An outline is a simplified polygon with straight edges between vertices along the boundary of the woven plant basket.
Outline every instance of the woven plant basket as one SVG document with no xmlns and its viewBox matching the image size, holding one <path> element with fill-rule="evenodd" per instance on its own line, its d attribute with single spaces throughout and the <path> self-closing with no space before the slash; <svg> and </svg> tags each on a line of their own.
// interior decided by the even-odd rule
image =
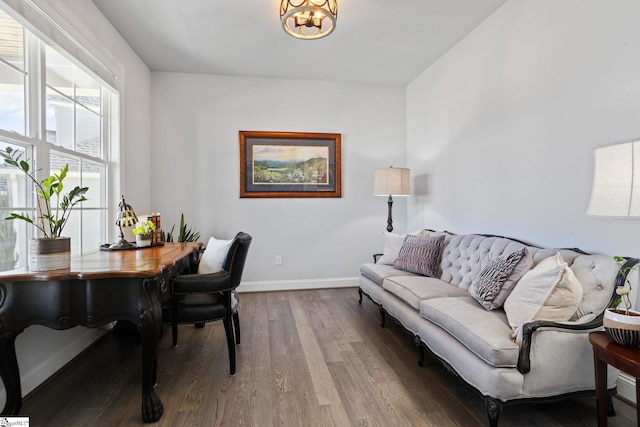
<svg viewBox="0 0 640 427">
<path fill-rule="evenodd" d="M 66 269 L 70 268 L 70 238 L 64 237 L 53 239 L 42 239 L 44 238 L 31 239 L 29 247 L 29 271 L 41 272 L 53 270 Z"/>
</svg>

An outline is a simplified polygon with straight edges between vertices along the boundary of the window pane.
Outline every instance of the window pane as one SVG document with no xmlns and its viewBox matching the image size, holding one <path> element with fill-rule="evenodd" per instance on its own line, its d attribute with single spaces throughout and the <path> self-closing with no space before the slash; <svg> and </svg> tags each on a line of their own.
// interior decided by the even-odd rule
<svg viewBox="0 0 640 427">
<path fill-rule="evenodd" d="M 89 188 L 88 192 L 86 193 L 87 201 L 83 202 L 83 208 L 106 208 L 105 194 L 106 182 L 105 166 L 84 160 L 82 163 L 82 186 L 85 186 Z"/>
<path fill-rule="evenodd" d="M 32 226 L 23 221 L 15 220 L 10 221 L 4 220 L 11 212 L 33 217 L 35 213 L 27 208 L 32 204 L 28 199 L 32 193 L 32 189 L 25 175 L 15 167 L 7 165 L 3 160 L 0 164 L 0 271 L 3 271 L 26 265 L 27 253 L 27 239 L 32 233 Z M 18 150 L 24 150 L 23 148 L 0 141 L 0 149 L 4 150 L 8 147 Z"/>
<path fill-rule="evenodd" d="M 26 127 L 25 123 L 25 92 L 24 47 L 23 27 L 0 9 L 0 128 L 24 135 Z"/>
<path fill-rule="evenodd" d="M 82 214 L 82 251 L 85 252 L 93 250 L 98 250 L 101 244 L 105 243 L 107 242 L 103 240 L 104 230 L 106 211 L 100 210 L 91 210 L 87 211 L 82 211 L 81 216 Z"/>
<path fill-rule="evenodd" d="M 101 124 L 102 87 L 99 82 L 52 48 L 46 47 L 47 110 L 47 140 L 53 144 L 67 148 L 98 158 L 102 157 Z"/>
<path fill-rule="evenodd" d="M 0 9 L 0 57 L 21 71 L 25 71 L 24 62 L 24 31 L 22 25 L 20 24 L 3 11 Z"/>
<path fill-rule="evenodd" d="M 102 158 L 101 147 L 101 120 L 99 115 L 83 106 L 77 105 L 76 128 L 76 144 L 75 151 L 89 155 L 96 158 Z"/>
<path fill-rule="evenodd" d="M 47 86 L 46 97 L 46 110 L 47 142 L 73 150 L 74 112 L 74 103 L 48 87 Z"/>
</svg>

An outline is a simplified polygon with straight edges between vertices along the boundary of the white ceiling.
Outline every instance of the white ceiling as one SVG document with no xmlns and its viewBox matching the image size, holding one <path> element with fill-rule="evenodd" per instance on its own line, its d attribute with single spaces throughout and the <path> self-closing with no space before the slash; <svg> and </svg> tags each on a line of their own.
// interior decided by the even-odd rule
<svg viewBox="0 0 640 427">
<path fill-rule="evenodd" d="M 503 4 L 507 0 L 338 0 L 339 12 L 335 31 L 325 38 L 316 40 L 300 40 L 287 35 L 281 27 L 279 16 L 280 0 L 92 0 L 152 71 L 158 71 L 307 79 L 404 85 L 411 81 Z"/>
</svg>

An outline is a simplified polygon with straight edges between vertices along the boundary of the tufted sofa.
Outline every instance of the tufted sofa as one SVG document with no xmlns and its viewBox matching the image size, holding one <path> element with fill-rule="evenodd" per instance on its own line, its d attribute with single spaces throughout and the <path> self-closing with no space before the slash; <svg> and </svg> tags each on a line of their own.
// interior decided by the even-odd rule
<svg viewBox="0 0 640 427">
<path fill-rule="evenodd" d="M 602 312 L 615 300 L 615 287 L 627 279 L 628 267 L 636 264 L 638 259 L 629 259 L 623 268 L 610 256 L 587 254 L 577 249 L 552 249 L 538 248 L 513 239 L 487 235 L 455 235 L 424 230 L 418 234 L 432 236 L 445 235 L 434 278 L 397 268 L 397 255 L 387 253 L 388 240 L 385 241 L 385 253 L 374 257 L 376 262 L 362 265 L 359 278 L 360 304 L 363 294 L 380 307 L 383 328 L 386 317 L 391 316 L 414 336 L 419 349 L 419 365 L 423 364 L 425 348 L 448 368 L 477 390 L 484 398 L 490 425 L 496 427 L 503 404 L 535 400 L 556 399 L 583 393 L 594 393 L 593 354 L 587 337 L 590 332 L 602 329 Z M 530 255 L 531 272 L 543 261 L 559 254 L 582 287 L 576 312 L 566 321 L 553 321 L 535 318 L 520 325 L 516 335 L 504 307 L 488 310 L 469 293 L 469 288 L 489 264 L 525 247 Z M 518 281 L 504 304 L 508 308 L 510 299 L 528 292 L 522 285 L 528 284 L 526 271 Z M 610 395 L 616 392 L 617 371 L 611 369 L 607 378 Z"/>
</svg>

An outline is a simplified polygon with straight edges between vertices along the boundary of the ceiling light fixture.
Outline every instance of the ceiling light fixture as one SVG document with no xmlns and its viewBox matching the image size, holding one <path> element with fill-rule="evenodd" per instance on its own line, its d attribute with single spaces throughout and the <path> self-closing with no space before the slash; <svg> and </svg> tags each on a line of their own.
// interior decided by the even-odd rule
<svg viewBox="0 0 640 427">
<path fill-rule="evenodd" d="M 317 39 L 327 36 L 335 29 L 338 9 L 337 0 L 281 0 L 280 12 L 281 22 L 284 30 L 290 35 L 297 38 L 310 40 Z"/>
</svg>

